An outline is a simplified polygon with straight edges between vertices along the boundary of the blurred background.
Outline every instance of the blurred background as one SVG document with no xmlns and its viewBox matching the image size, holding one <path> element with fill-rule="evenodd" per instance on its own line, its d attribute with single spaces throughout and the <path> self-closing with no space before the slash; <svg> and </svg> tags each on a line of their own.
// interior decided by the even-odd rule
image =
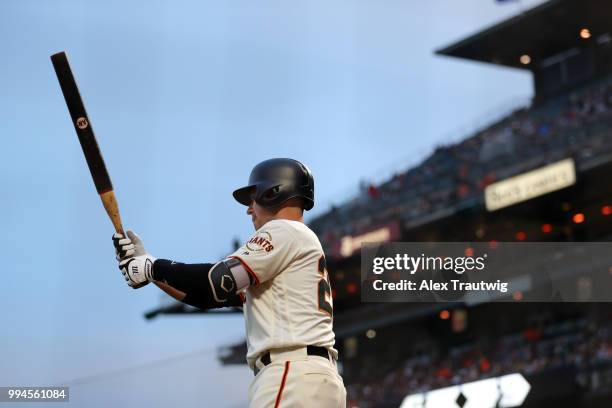
<svg viewBox="0 0 612 408">
<path fill-rule="evenodd" d="M 239 309 L 206 314 L 173 302 L 151 285 L 137 291 L 129 290 L 117 268 L 111 240 L 112 230 L 93 185 L 48 56 L 67 51 L 115 188 L 125 226 L 137 232 L 152 255 L 187 262 L 213 262 L 228 254 L 253 231 L 244 208 L 232 200 L 231 191 L 245 182 L 254 164 L 271 157 L 291 157 L 303 161 L 315 172 L 317 204 L 306 219 L 325 247 L 334 298 L 335 328 L 349 407 L 608 407 L 612 401 L 612 317 L 607 303 L 530 303 L 488 304 L 369 304 L 360 301 L 359 249 L 363 241 L 455 241 L 480 242 L 609 241 L 612 236 L 612 76 L 612 5 L 603 0 L 498 1 L 482 0 L 289 2 L 205 1 L 65 1 L 7 0 L 0 3 L 0 130 L 3 140 L 0 167 L 0 251 L 3 261 L 0 301 L 0 386 L 70 385 L 70 405 L 77 407 L 244 407 L 252 374 L 245 365 L 244 323 Z M 489 211 L 485 194 L 489 185 L 570 158 L 577 181 L 570 186 Z M 529 387 L 505 387 L 497 378 L 519 373 Z M 474 393 L 468 384 L 481 380 L 495 387 Z"/>
</svg>

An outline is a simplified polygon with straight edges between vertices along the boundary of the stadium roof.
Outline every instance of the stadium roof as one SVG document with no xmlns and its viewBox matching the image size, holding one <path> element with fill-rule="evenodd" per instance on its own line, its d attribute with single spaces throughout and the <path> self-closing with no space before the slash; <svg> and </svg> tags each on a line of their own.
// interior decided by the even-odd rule
<svg viewBox="0 0 612 408">
<path fill-rule="evenodd" d="M 588 41 L 610 41 L 610 33 L 612 29 L 612 5 L 609 0 L 551 0 L 455 43 L 436 51 L 436 54 L 531 70 L 536 66 L 534 63 L 584 45 Z M 520 60 L 523 55 L 529 56 L 532 63 L 522 64 Z M 587 29 L 589 33 L 583 32 L 587 39 L 581 37 L 582 29 Z"/>
</svg>

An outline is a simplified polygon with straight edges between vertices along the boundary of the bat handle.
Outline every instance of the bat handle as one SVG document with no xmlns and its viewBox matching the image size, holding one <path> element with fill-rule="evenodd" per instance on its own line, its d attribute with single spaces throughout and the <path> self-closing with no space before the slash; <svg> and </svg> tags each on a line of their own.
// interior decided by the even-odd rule
<svg viewBox="0 0 612 408">
<path fill-rule="evenodd" d="M 125 237 L 126 236 L 123 228 L 121 220 L 117 201 L 113 190 L 109 190 L 100 194 L 101 199 L 104 207 L 114 227 L 116 232 L 121 234 Z"/>
</svg>

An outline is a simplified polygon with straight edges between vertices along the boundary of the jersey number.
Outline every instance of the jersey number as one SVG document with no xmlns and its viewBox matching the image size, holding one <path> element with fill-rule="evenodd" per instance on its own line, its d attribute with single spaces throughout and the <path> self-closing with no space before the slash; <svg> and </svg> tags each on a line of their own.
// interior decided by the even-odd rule
<svg viewBox="0 0 612 408">
<path fill-rule="evenodd" d="M 319 260 L 318 265 L 318 271 L 322 276 L 318 283 L 318 291 L 317 289 L 319 310 L 323 311 L 333 317 L 333 308 L 331 302 L 332 297 L 332 293 L 328 275 L 326 268 L 326 261 L 324 255 L 322 255 Z"/>
</svg>

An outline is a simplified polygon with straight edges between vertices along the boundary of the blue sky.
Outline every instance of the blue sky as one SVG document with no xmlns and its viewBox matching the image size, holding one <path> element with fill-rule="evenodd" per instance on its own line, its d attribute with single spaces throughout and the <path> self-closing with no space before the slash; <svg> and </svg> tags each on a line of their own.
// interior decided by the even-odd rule
<svg viewBox="0 0 612 408">
<path fill-rule="evenodd" d="M 72 388 L 72 407 L 135 406 L 244 407 L 251 375 L 246 367 L 218 368 L 215 347 L 243 339 L 243 317 L 163 317 L 147 323 L 142 312 L 158 306 L 164 295 L 151 285 L 136 292 L 128 288 L 115 264 L 111 239 L 112 227 L 105 215 L 87 169 L 49 58 L 54 52 L 67 51 L 114 184 L 125 226 L 137 230 L 151 254 L 186 262 L 215 261 L 230 251 L 232 238 L 246 239 L 253 228 L 243 208 L 232 200 L 230 191 L 246 182 L 251 167 L 263 159 L 286 156 L 305 161 L 316 175 L 317 214 L 348 197 L 362 179 L 376 179 L 424 158 L 438 144 L 460 139 L 466 131 L 531 95 L 531 77 L 524 72 L 434 56 L 432 51 L 520 11 L 516 4 L 498 5 L 491 0 L 377 1 L 169 1 L 54 1 L 8 0 L 0 2 L 0 134 L 3 140 L 0 167 L 0 251 L 3 261 L 0 303 L 0 386 L 52 384 L 199 351 L 195 356 Z M 539 1 L 523 1 L 526 7 Z"/>
</svg>

